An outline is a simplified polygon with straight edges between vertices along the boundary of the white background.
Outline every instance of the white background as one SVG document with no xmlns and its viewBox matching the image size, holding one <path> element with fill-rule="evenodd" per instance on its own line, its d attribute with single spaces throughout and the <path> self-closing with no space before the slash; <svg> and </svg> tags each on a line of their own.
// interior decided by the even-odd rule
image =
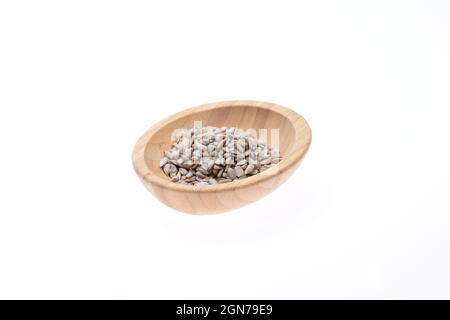
<svg viewBox="0 0 450 320">
<path fill-rule="evenodd" d="M 450 124 L 450 1 L 108 1 L 2 1 L 0 9 L 0 298 L 417 298 L 450 298 Z M 226 214 L 203 217 L 182 214 L 165 207 L 144 188 L 131 167 L 131 152 L 137 138 L 155 122 L 180 110 L 200 104 L 229 99 L 265 100 L 291 107 L 308 119 L 313 131 L 313 144 L 302 165 L 285 184 L 267 197 L 247 207 Z"/>
</svg>

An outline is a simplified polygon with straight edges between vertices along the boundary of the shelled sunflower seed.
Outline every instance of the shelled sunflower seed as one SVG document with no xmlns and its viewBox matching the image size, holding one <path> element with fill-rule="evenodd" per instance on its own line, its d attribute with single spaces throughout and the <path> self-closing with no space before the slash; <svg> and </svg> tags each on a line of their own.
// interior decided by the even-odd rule
<svg viewBox="0 0 450 320">
<path fill-rule="evenodd" d="M 270 147 L 263 141 L 258 139 L 253 135 L 238 128 L 216 127 L 210 126 L 179 131 L 176 137 L 176 142 L 169 150 L 164 152 L 164 156 L 160 161 L 160 166 L 163 171 L 173 182 L 182 184 L 202 186 L 220 184 L 225 183 L 255 175 L 266 170 L 273 165 L 278 164 L 281 160 L 280 153 Z"/>
</svg>

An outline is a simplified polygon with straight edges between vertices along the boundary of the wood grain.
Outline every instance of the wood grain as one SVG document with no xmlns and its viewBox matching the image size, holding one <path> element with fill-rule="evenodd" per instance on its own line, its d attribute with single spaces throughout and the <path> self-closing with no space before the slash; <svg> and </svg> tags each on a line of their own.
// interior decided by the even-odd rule
<svg viewBox="0 0 450 320">
<path fill-rule="evenodd" d="M 255 201 L 268 194 L 284 182 L 295 170 L 299 166 L 311 143 L 311 130 L 305 119 L 292 110 L 272 103 L 253 101 L 226 101 L 207 104 L 185 110 L 159 122 L 147 131 L 136 143 L 132 157 L 135 171 L 145 186 L 155 197 L 168 206 L 180 211 L 193 214 L 208 214 L 224 212 L 235 209 Z M 279 146 L 282 157 L 282 162 L 262 173 L 244 179 L 222 184 L 207 186 L 193 186 L 174 183 L 163 173 L 159 166 L 159 162 L 165 150 L 169 149 L 172 145 L 171 136 L 176 129 L 188 129 L 193 127 L 195 121 L 202 121 L 203 126 L 215 126 L 238 127 L 244 129 L 268 129 L 268 143 L 271 143 L 270 129 L 279 129 Z"/>
</svg>

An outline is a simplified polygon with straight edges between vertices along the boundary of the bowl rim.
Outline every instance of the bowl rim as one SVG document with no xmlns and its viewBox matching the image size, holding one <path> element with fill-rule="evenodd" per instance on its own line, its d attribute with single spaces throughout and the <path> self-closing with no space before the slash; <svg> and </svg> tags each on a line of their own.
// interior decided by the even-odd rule
<svg viewBox="0 0 450 320">
<path fill-rule="evenodd" d="M 144 181 L 152 185 L 156 185 L 165 189 L 170 189 L 174 191 L 189 192 L 214 192 L 219 191 L 234 190 L 261 183 L 288 170 L 302 159 L 309 149 L 312 138 L 311 128 L 305 119 L 298 113 L 290 109 L 274 103 L 264 101 L 246 100 L 230 100 L 204 104 L 182 110 L 158 122 L 149 129 L 139 138 L 134 147 L 132 154 L 133 167 L 140 178 Z M 305 142 L 302 147 L 292 151 L 287 157 L 283 157 L 279 163 L 263 172 L 243 179 L 221 184 L 202 186 L 178 184 L 154 174 L 145 161 L 145 151 L 149 141 L 155 133 L 167 125 L 179 119 L 192 114 L 219 108 L 232 107 L 238 107 L 245 106 L 267 109 L 280 114 L 288 119 L 294 128 L 295 135 L 294 140 L 302 138 Z M 274 169 L 278 172 L 273 173 Z"/>
</svg>

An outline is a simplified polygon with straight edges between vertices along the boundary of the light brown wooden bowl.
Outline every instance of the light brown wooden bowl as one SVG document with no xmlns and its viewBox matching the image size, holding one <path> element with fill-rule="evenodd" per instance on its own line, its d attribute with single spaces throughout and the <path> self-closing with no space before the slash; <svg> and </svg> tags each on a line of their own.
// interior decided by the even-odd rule
<svg viewBox="0 0 450 320">
<path fill-rule="evenodd" d="M 139 139 L 133 151 L 133 164 L 136 172 L 148 190 L 166 205 L 180 211 L 193 214 L 209 214 L 222 212 L 235 209 L 255 201 L 268 194 L 284 182 L 296 169 L 305 155 L 311 143 L 311 130 L 305 119 L 295 112 L 287 108 L 272 103 L 253 101 L 226 101 L 207 104 L 185 110 L 175 114 L 153 126 Z M 270 129 L 279 129 L 279 148 L 282 158 L 279 165 L 272 167 L 264 172 L 244 179 L 226 183 L 201 187 L 174 183 L 165 175 L 159 166 L 159 162 L 164 152 L 170 148 L 172 144 L 171 137 L 174 130 L 182 128 L 188 129 L 193 127 L 194 121 L 202 121 L 203 126 L 215 126 L 238 127 L 244 129 L 268 129 L 268 141 L 270 145 Z"/>
</svg>

